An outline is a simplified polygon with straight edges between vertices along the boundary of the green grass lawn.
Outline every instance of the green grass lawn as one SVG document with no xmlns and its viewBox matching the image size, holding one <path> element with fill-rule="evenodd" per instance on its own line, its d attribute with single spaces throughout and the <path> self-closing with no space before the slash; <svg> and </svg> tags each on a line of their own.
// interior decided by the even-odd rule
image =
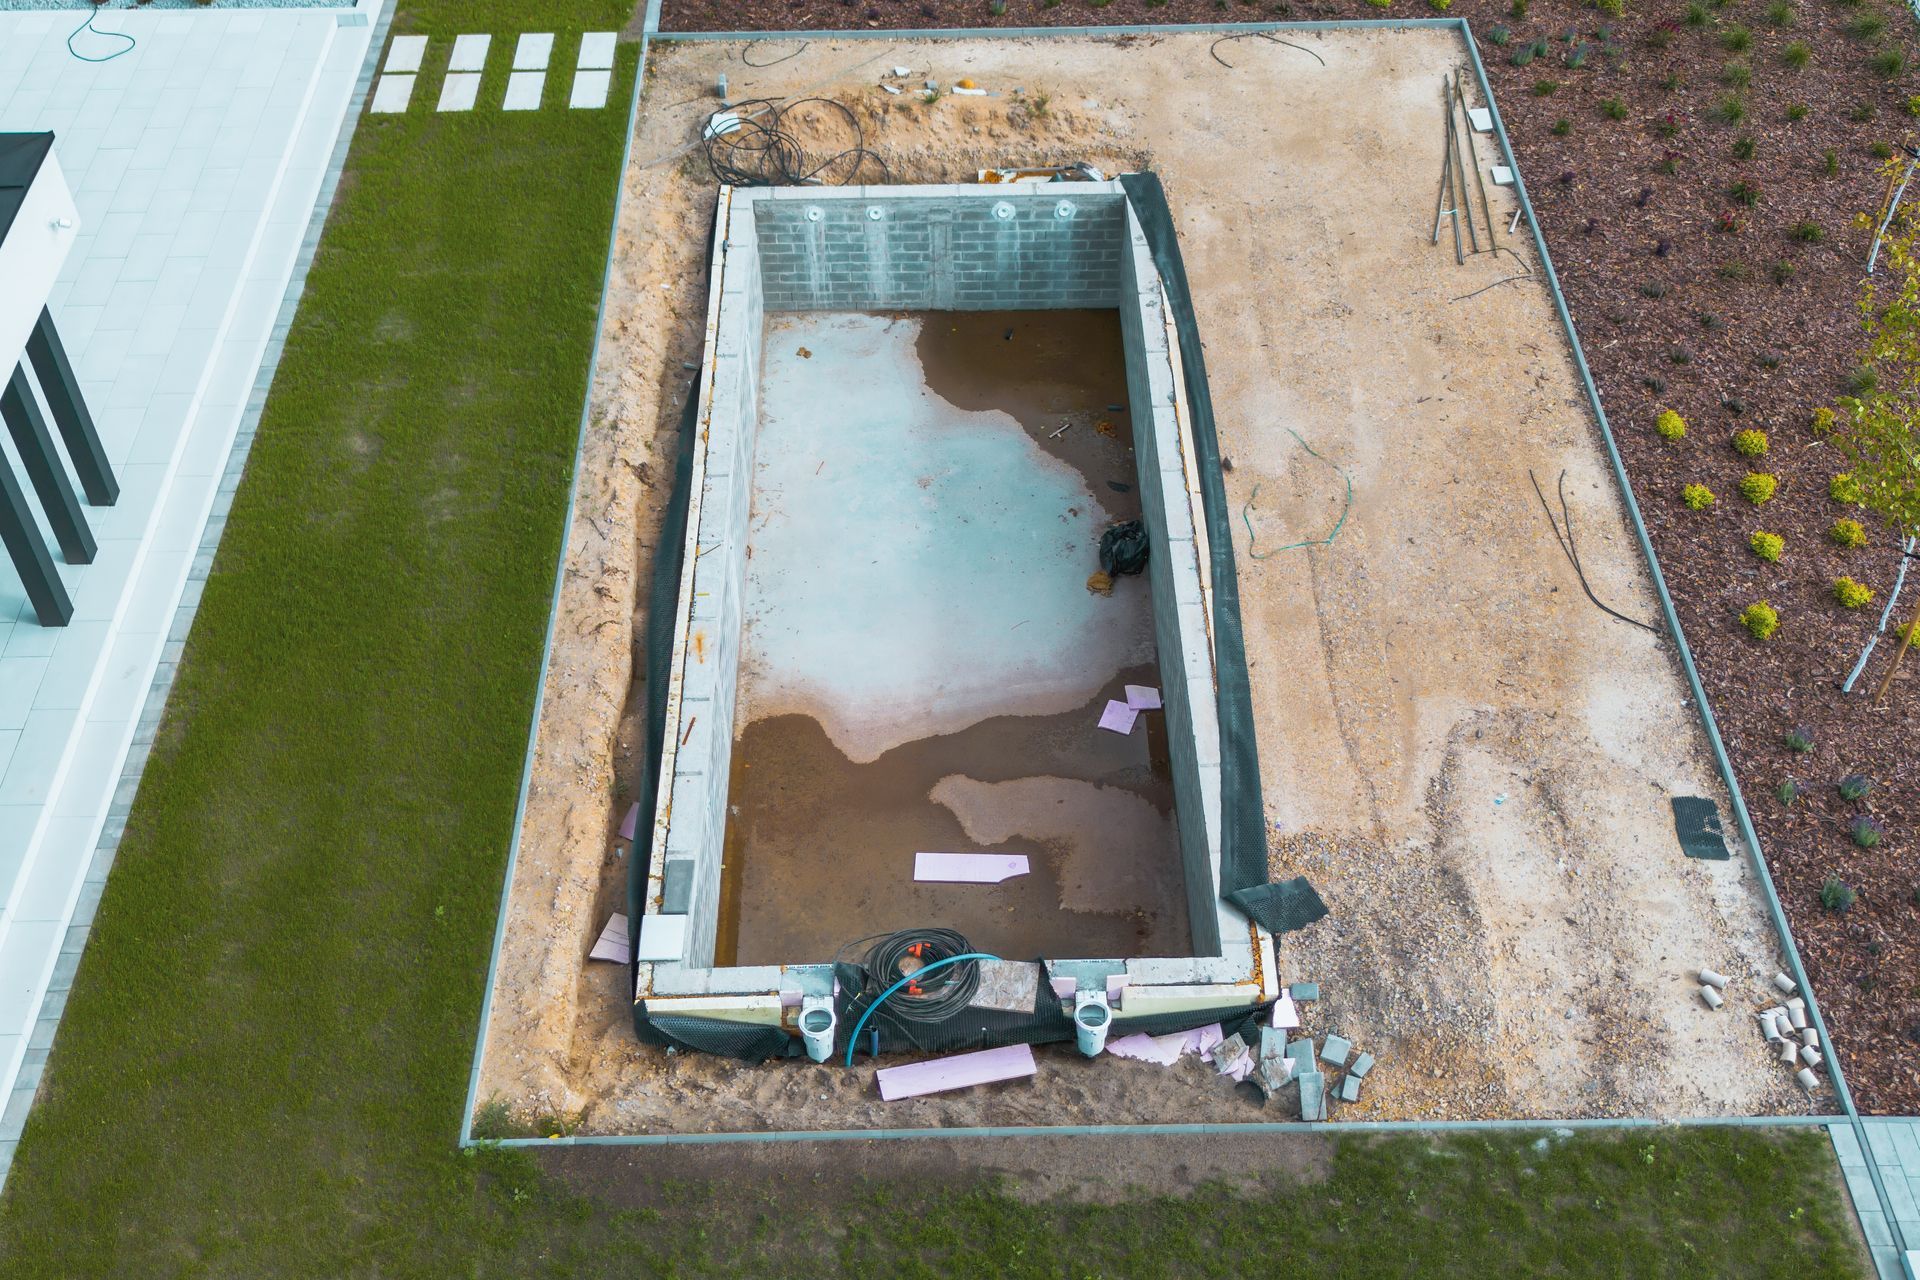
<svg viewBox="0 0 1920 1280">
<path fill-rule="evenodd" d="M 618 1208 L 521 1152 L 455 1148 L 566 502 L 622 139 L 622 111 L 436 114 L 433 54 L 411 114 L 363 121 L 35 1108 L 0 1203 L 0 1275 L 30 1277 L 307 1277 L 876 1275 L 1240 1276 L 1292 1264 L 1315 1275 L 1857 1275 L 1824 1137 L 1727 1130 L 1577 1139 L 1541 1152 L 1524 1140 L 1342 1143 L 1324 1180 L 1103 1207 L 1028 1206 L 987 1185 L 876 1187 L 831 1200 L 688 1186 L 665 1207 Z M 399 25 L 419 30 L 577 29 L 617 25 L 620 5 L 529 6 L 504 2 L 414 7 Z M 496 54 L 482 101 L 499 99 L 506 62 Z M 624 47 L 616 103 L 633 83 L 631 47 Z M 827 1158 L 842 1170 L 860 1148 L 842 1147 Z"/>
</svg>

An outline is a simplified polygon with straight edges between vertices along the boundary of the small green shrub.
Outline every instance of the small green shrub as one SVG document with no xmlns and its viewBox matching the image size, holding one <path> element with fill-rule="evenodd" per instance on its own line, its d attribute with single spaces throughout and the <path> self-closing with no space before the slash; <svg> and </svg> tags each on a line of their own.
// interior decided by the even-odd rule
<svg viewBox="0 0 1920 1280">
<path fill-rule="evenodd" d="M 1874 781 L 1866 775 L 1855 772 L 1844 775 L 1836 784 L 1837 789 L 1843 800 L 1851 802 L 1861 800 L 1873 790 Z"/>
<path fill-rule="evenodd" d="M 1793 779 L 1789 778 L 1781 782 L 1776 791 L 1776 796 L 1783 805 L 1790 807 L 1798 798 L 1801 790 Z"/>
<path fill-rule="evenodd" d="M 1663 438 L 1675 442 L 1685 437 L 1687 430 L 1685 422 L 1681 415 L 1670 409 L 1665 409 L 1658 414 L 1655 421 L 1656 432 Z"/>
<path fill-rule="evenodd" d="M 1528 0 L 1512 0 L 1508 10 L 1510 17 L 1517 21 L 1525 20 L 1528 13 Z"/>
<path fill-rule="evenodd" d="M 1769 443 L 1765 431 L 1755 428 L 1747 428 L 1733 433 L 1732 442 L 1735 451 L 1746 457 L 1760 457 L 1768 451 Z"/>
<path fill-rule="evenodd" d="M 1876 39 L 1885 31 L 1885 19 L 1876 13 L 1864 13 L 1849 22 L 1845 28 L 1846 33 L 1857 40 L 1866 41 Z"/>
<path fill-rule="evenodd" d="M 1856 609 L 1868 604 L 1874 597 L 1874 590 L 1846 576 L 1834 580 L 1832 587 L 1834 598 L 1843 608 Z"/>
<path fill-rule="evenodd" d="M 1793 7 L 1789 0 L 1774 0 L 1765 10 L 1765 18 L 1771 25 L 1784 28 L 1795 25 L 1796 15 Z"/>
<path fill-rule="evenodd" d="M 1735 140 L 1730 149 L 1734 158 L 1741 161 L 1750 160 L 1754 157 L 1756 149 L 1755 140 L 1750 136 L 1743 136 Z"/>
<path fill-rule="evenodd" d="M 1752 78 L 1751 66 L 1742 59 L 1732 59 L 1724 64 L 1721 77 L 1723 82 L 1735 90 L 1744 90 L 1750 86 Z"/>
<path fill-rule="evenodd" d="M 1748 473 L 1740 482 L 1738 487 L 1741 496 L 1753 505 L 1760 506 L 1771 500 L 1777 489 L 1777 477 L 1768 473 Z"/>
<path fill-rule="evenodd" d="M 1833 501 L 1856 506 L 1861 504 L 1861 495 L 1858 487 L 1850 473 L 1838 473 L 1831 478 L 1829 484 L 1829 496 Z"/>
<path fill-rule="evenodd" d="M 1751 281 L 1754 274 L 1751 267 L 1742 260 L 1734 259 L 1721 263 L 1715 270 L 1722 279 L 1743 283 Z"/>
<path fill-rule="evenodd" d="M 1905 56 L 1899 49 L 1889 47 L 1879 51 L 1869 60 L 1869 65 L 1877 74 L 1886 79 L 1895 79 L 1905 71 L 1907 64 Z"/>
<path fill-rule="evenodd" d="M 1875 159 L 1884 160 L 1891 158 L 1893 154 L 1893 147 L 1883 140 L 1876 140 L 1868 145 L 1869 152 Z"/>
<path fill-rule="evenodd" d="M 1772 370 L 1779 368 L 1784 361 L 1784 356 L 1776 351 L 1767 351 L 1757 356 L 1757 361 L 1763 369 Z"/>
<path fill-rule="evenodd" d="M 1609 97 L 1600 103 L 1601 112 L 1608 119 L 1614 121 L 1624 121 L 1628 115 L 1628 109 L 1624 101 L 1617 97 Z"/>
<path fill-rule="evenodd" d="M 1861 523 L 1853 519 L 1839 518 L 1834 521 L 1828 531 L 1829 539 L 1843 548 L 1856 549 L 1866 546 L 1869 540 L 1867 533 Z"/>
<path fill-rule="evenodd" d="M 1715 495 L 1705 484 L 1689 483 L 1682 489 L 1682 497 L 1684 505 L 1691 510 L 1698 511 L 1711 507 L 1716 501 Z"/>
<path fill-rule="evenodd" d="M 1732 125 L 1741 124 L 1747 117 L 1747 105 L 1737 94 L 1727 94 L 1716 107 L 1716 114 L 1722 122 Z"/>
<path fill-rule="evenodd" d="M 1920 117 L 1920 95 L 1913 95 L 1908 98 L 1907 103 L 1907 108 L 1910 116 Z"/>
<path fill-rule="evenodd" d="M 1851 370 L 1843 381 L 1844 388 L 1853 396 L 1864 396 L 1877 388 L 1878 375 L 1872 366 L 1863 363 Z"/>
<path fill-rule="evenodd" d="M 1761 559 L 1770 563 L 1778 563 L 1784 551 L 1784 538 L 1780 535 L 1765 531 L 1756 531 L 1750 536 L 1749 547 Z"/>
<path fill-rule="evenodd" d="M 1584 66 L 1589 56 L 1589 47 L 1582 44 L 1569 49 L 1563 58 L 1564 65 L 1570 69 L 1577 70 Z"/>
<path fill-rule="evenodd" d="M 1533 45 L 1529 44 L 1515 48 L 1509 57 L 1509 64 L 1519 69 L 1528 65 L 1534 60 L 1536 54 Z M 1373 0 L 1368 0 L 1371 4 Z"/>
<path fill-rule="evenodd" d="M 1740 621 L 1753 637 L 1763 641 L 1770 638 L 1778 630 L 1779 620 L 1777 612 L 1764 600 L 1749 605 L 1740 615 Z"/>
<path fill-rule="evenodd" d="M 1555 93 L 1560 86 L 1560 81 L 1548 79 L 1543 79 L 1533 82 L 1532 93 L 1537 97 L 1547 97 Z"/>
<path fill-rule="evenodd" d="M 1849 824 L 1849 833 L 1855 844 L 1862 848 L 1874 848 L 1882 842 L 1885 833 L 1884 828 L 1877 820 L 1867 815 L 1858 815 Z M 1920 892 L 1916 892 L 1916 902 L 1920 902 Z"/>
<path fill-rule="evenodd" d="M 1638 288 L 1641 295 L 1651 300 L 1658 300 L 1666 296 L 1668 289 L 1665 283 L 1657 280 L 1643 282 Z"/>
<path fill-rule="evenodd" d="M 1831 408 L 1826 406 L 1818 406 L 1814 411 L 1811 418 L 1811 427 L 1816 434 L 1825 434 L 1831 431 L 1835 425 L 1836 417 L 1835 411 Z"/>
<path fill-rule="evenodd" d="M 1568 136 L 1572 131 L 1572 124 L 1568 118 L 1563 117 L 1556 120 L 1549 130 L 1555 136 Z"/>
<path fill-rule="evenodd" d="M 1791 123 L 1795 123 L 1805 120 L 1810 113 L 1810 109 L 1806 103 L 1795 102 L 1788 105 L 1785 112 L 1786 119 Z"/>
<path fill-rule="evenodd" d="M 1818 223 L 1808 220 L 1803 220 L 1794 224 L 1789 231 L 1790 236 L 1801 243 L 1818 244 L 1824 240 L 1824 230 Z"/>
<path fill-rule="evenodd" d="M 1829 177 L 1836 175 L 1838 171 L 1838 163 L 1837 152 L 1833 149 L 1825 149 L 1822 154 L 1822 170 Z"/>
<path fill-rule="evenodd" d="M 1496 46 L 1505 47 L 1511 42 L 1511 31 L 1503 25 L 1495 25 L 1490 30 L 1488 34 L 1489 41 Z"/>
<path fill-rule="evenodd" d="M 1686 26 L 1698 29 L 1706 26 L 1710 20 L 1709 14 L 1705 5 L 1696 1 L 1688 5 L 1681 20 Z"/>
<path fill-rule="evenodd" d="M 1783 743 L 1789 751 L 1799 754 L 1804 754 L 1812 750 L 1813 741 L 1809 731 L 1800 727 L 1794 727 L 1787 730 L 1783 737 Z"/>
<path fill-rule="evenodd" d="M 1428 0 L 1429 7 L 1435 11 L 1443 13 L 1450 9 L 1453 0 Z"/>
<path fill-rule="evenodd" d="M 1735 24 L 1722 31 L 1720 39 L 1723 47 L 1732 52 L 1744 52 L 1751 46 L 1752 40 L 1750 31 L 1743 25 Z"/>
<path fill-rule="evenodd" d="M 1851 907 L 1857 898 L 1856 891 L 1836 877 L 1829 877 L 1824 883 L 1820 891 L 1820 901 L 1827 910 L 1837 913 L 1843 913 Z"/>
<path fill-rule="evenodd" d="M 1739 180 L 1730 185 L 1727 190 L 1728 197 L 1737 203 L 1750 208 L 1757 205 L 1761 194 L 1757 185 L 1746 180 Z"/>
<path fill-rule="evenodd" d="M 1774 284 L 1784 286 L 1793 276 L 1796 269 L 1792 262 L 1782 259 L 1774 262 L 1769 269 L 1770 277 Z"/>
</svg>

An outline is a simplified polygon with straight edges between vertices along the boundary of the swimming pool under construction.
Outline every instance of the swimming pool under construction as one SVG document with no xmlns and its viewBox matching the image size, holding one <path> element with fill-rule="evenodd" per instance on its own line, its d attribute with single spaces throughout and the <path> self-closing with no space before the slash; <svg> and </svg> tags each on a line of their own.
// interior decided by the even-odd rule
<svg viewBox="0 0 1920 1280">
<path fill-rule="evenodd" d="M 961 1047 L 1209 1021 L 1276 996 L 1271 936 L 1221 896 L 1222 779 L 1210 548 L 1179 339 L 1150 241 L 1121 183 L 1079 181 L 962 186 L 721 189 L 702 365 L 681 459 L 685 512 L 670 644 L 650 656 L 657 754 L 640 783 L 653 823 L 635 842 L 635 1023 L 643 1038 L 759 1058 L 844 1048 L 877 978 L 947 1002 L 936 1029 L 883 1017 L 867 1024 L 859 1049 Z M 965 953 L 966 990 L 942 985 L 937 962 Z"/>
</svg>

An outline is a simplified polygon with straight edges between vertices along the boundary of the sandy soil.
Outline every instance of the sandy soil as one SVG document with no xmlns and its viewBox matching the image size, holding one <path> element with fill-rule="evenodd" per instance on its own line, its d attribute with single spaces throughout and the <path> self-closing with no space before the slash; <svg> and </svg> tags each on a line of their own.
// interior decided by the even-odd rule
<svg viewBox="0 0 1920 1280">
<path fill-rule="evenodd" d="M 1441 79 L 1463 55 L 1455 38 L 1432 32 L 1298 35 L 1316 54 L 1248 41 L 1219 67 L 1204 35 L 1033 42 L 815 42 L 793 58 L 755 70 L 732 45 L 655 46 L 627 190 L 581 499 L 480 1090 L 525 1114 L 568 1113 L 590 1132 L 1282 1118 L 1189 1059 L 1172 1068 L 1043 1050 L 1038 1080 L 881 1108 L 866 1070 L 736 1063 L 644 1049 L 633 1040 L 621 967 L 581 962 L 599 921 L 620 902 L 625 863 L 607 853 L 633 751 L 631 649 L 677 406 L 696 353 L 712 192 L 690 143 L 721 69 L 737 97 L 826 93 L 851 104 L 899 181 L 956 181 L 980 166 L 1086 159 L 1109 170 L 1152 166 L 1166 182 L 1195 292 L 1229 476 L 1275 873 L 1310 875 L 1333 915 L 1281 945 L 1283 977 L 1322 983 L 1308 1028 L 1345 1032 L 1381 1059 L 1352 1118 L 1758 1113 L 1806 1107 L 1747 1019 L 1778 956 L 1743 852 L 1720 864 L 1681 858 L 1666 807 L 1670 794 L 1710 795 L 1726 807 L 1668 646 L 1593 609 L 1556 545 L 1527 480 L 1531 468 L 1550 493 L 1563 469 L 1587 573 L 1602 600 L 1650 620 L 1653 602 L 1544 287 L 1524 279 L 1464 297 L 1532 265 L 1529 245 L 1455 266 L 1450 246 L 1430 246 Z M 967 74 L 1001 96 L 924 103 L 875 88 L 877 72 L 897 63 L 948 82 Z M 1688 977 L 1702 963 L 1734 976 L 1726 1011 L 1708 1013 Z M 1272 550 L 1325 535 L 1341 514 L 1345 483 L 1291 432 L 1353 478 L 1354 507 L 1330 547 Z"/>
</svg>

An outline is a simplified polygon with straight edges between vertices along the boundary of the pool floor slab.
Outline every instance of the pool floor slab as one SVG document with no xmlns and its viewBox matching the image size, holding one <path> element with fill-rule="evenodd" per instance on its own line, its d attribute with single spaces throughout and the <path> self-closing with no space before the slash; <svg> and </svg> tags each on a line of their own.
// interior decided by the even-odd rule
<svg viewBox="0 0 1920 1280">
<path fill-rule="evenodd" d="M 879 931 L 932 923 L 960 929 L 978 946 L 1011 956 L 1185 955 L 1189 940 L 1164 722 L 1149 711 L 1127 736 L 1098 729 L 1100 710 L 1130 684 L 1160 685 L 1146 577 L 1121 578 L 1109 596 L 1088 589 L 1102 529 L 1139 514 L 1118 322 L 1115 313 L 784 313 L 767 318 L 753 494 L 717 963 L 824 961 L 846 943 Z M 990 887 L 914 883 L 914 852 L 1025 852 L 1032 874 Z"/>
</svg>

